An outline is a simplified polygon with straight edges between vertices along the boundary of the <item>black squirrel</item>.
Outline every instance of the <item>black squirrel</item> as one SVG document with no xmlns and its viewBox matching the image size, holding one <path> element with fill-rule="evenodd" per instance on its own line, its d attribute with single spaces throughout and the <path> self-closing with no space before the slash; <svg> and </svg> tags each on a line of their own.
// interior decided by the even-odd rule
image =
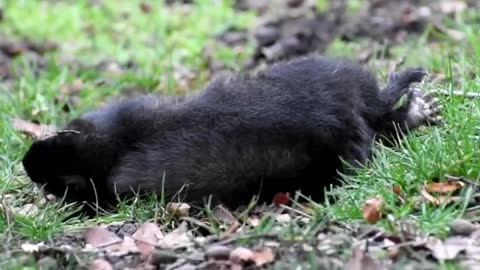
<svg viewBox="0 0 480 270">
<path fill-rule="evenodd" d="M 308 56 L 274 64 L 262 72 L 228 76 L 215 80 L 201 92 L 183 97 L 165 97 L 143 96 L 112 104 L 88 113 L 70 122 L 64 130 L 51 137 L 33 143 L 23 159 L 24 168 L 32 181 L 43 186 L 45 191 L 64 198 L 66 202 L 85 202 L 105 207 L 114 206 L 118 197 L 162 191 L 167 198 L 171 198 L 181 190 L 182 201 L 190 203 L 202 203 L 210 194 L 214 201 L 233 207 L 248 203 L 255 194 L 262 201 L 270 201 L 279 192 L 300 192 L 315 199 L 323 199 L 324 187 L 337 183 L 338 171 L 344 171 L 343 161 L 356 166 L 364 164 L 369 157 L 374 139 L 383 137 L 395 140 L 400 131 L 406 132 L 425 124 L 439 122 L 439 107 L 435 99 L 419 91 L 408 89 L 412 83 L 421 81 L 426 73 L 423 69 L 410 69 L 390 75 L 388 85 L 381 91 L 374 77 L 365 69 L 353 63 L 316 56 Z M 408 98 L 403 106 L 395 107 L 403 95 Z"/>
</svg>

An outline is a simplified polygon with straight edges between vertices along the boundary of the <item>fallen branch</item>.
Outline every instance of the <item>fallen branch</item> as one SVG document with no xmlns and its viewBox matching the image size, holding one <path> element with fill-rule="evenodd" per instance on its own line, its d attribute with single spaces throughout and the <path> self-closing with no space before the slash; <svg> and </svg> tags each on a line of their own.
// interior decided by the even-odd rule
<svg viewBox="0 0 480 270">
<path fill-rule="evenodd" d="M 435 90 L 437 91 L 433 91 L 433 93 L 440 94 L 446 96 L 454 96 L 470 98 L 474 99 L 475 98 L 480 98 L 480 93 L 476 92 L 466 92 L 458 90 L 454 90 L 450 91 L 446 90 Z"/>
</svg>

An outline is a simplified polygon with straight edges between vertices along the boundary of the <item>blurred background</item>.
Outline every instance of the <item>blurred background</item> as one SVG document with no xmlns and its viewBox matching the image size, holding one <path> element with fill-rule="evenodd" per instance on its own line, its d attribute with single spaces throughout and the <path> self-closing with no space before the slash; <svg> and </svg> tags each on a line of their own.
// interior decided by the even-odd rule
<svg viewBox="0 0 480 270">
<path fill-rule="evenodd" d="M 407 0 L 403 1 L 387 0 L 286 0 L 258 1 L 252 0 L 140 1 L 90 0 L 88 1 L 21 0 L 5 2 L 0 9 L 0 86 L 5 90 L 17 88 L 21 80 L 25 87 L 23 95 L 22 115 L 38 121 L 52 120 L 61 111 L 67 113 L 81 108 L 94 106 L 106 97 L 151 92 L 183 94 L 201 87 L 212 77 L 224 71 L 253 70 L 276 61 L 313 52 L 340 57 L 367 64 L 382 76 L 404 65 L 420 65 L 437 72 L 441 81 L 445 77 L 444 60 L 457 58 L 456 49 L 468 50 L 476 56 L 480 52 L 477 47 L 478 1 L 450 0 Z M 474 74 L 477 67 L 471 67 Z"/>
</svg>

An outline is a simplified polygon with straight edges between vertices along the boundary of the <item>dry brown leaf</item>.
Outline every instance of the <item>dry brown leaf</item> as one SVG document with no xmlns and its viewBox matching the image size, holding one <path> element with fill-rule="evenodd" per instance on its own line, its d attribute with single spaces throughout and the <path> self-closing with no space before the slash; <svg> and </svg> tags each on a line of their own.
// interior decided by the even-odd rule
<svg viewBox="0 0 480 270">
<path fill-rule="evenodd" d="M 124 256 L 129 254 L 138 253 L 139 251 L 134 239 L 128 236 L 125 236 L 123 240 L 119 243 L 107 246 L 104 248 L 107 252 L 109 255 L 116 256 Z"/>
<path fill-rule="evenodd" d="M 57 130 L 55 126 L 53 125 L 36 124 L 19 118 L 14 118 L 12 121 L 12 125 L 14 129 L 25 134 L 35 140 L 40 140 L 50 136 L 54 134 Z"/>
<path fill-rule="evenodd" d="M 96 259 L 93 263 L 91 267 L 89 268 L 92 270 L 113 270 L 113 268 L 111 264 L 107 261 L 104 259 Z"/>
<path fill-rule="evenodd" d="M 95 228 L 91 228 L 87 229 L 84 235 L 84 240 L 85 238 L 86 243 L 98 248 L 100 248 L 116 244 L 122 242 L 122 239 L 115 234 L 116 233 L 111 232 L 106 229 L 98 227 L 93 227 Z"/>
<path fill-rule="evenodd" d="M 135 240 L 137 240 L 147 242 L 154 244 L 164 237 L 163 233 L 158 226 L 154 223 L 144 223 L 146 224 L 142 224 L 132 236 Z"/>
<path fill-rule="evenodd" d="M 358 248 L 353 251 L 352 257 L 347 264 L 346 264 L 344 269 L 349 270 L 381 270 L 385 269 L 383 266 L 372 258 L 362 250 Z"/>
<path fill-rule="evenodd" d="M 189 216 L 190 205 L 189 205 L 185 203 L 168 203 L 166 208 L 168 213 L 178 218 L 181 217 L 185 217 Z"/>
<path fill-rule="evenodd" d="M 461 197 L 453 196 L 434 196 L 429 193 L 423 188 L 420 192 L 422 198 L 427 201 L 433 204 L 438 206 L 448 204 L 454 202 L 460 201 L 461 199 Z"/>
<path fill-rule="evenodd" d="M 159 240 L 163 238 L 164 234 L 156 224 L 152 223 L 146 223 L 141 225 L 133 235 L 132 234 L 133 239 L 137 240 L 137 247 L 140 253 L 145 257 L 149 257 L 154 249 Z"/>
<path fill-rule="evenodd" d="M 187 226 L 188 225 L 184 222 L 180 224 L 178 228 L 166 234 L 163 238 L 158 241 L 157 245 L 161 247 L 162 248 L 171 249 L 175 249 L 181 247 L 191 246 L 193 244 L 191 239 L 188 234 Z"/>
<path fill-rule="evenodd" d="M 379 197 L 375 198 L 374 198 L 366 200 L 364 206 L 362 210 L 363 217 L 368 223 L 373 224 L 377 223 L 380 219 L 381 217 L 381 213 L 383 206 L 383 199 Z"/>
<path fill-rule="evenodd" d="M 449 194 L 459 190 L 464 187 L 464 183 L 460 181 L 449 181 L 451 182 L 437 183 L 430 183 L 425 185 L 425 190 L 430 193 Z"/>
<path fill-rule="evenodd" d="M 259 267 L 264 266 L 262 265 L 268 264 L 274 261 L 275 257 L 275 255 L 272 249 L 268 247 L 267 247 L 260 250 L 254 251 L 253 257 L 253 261 L 254 261 L 256 266 Z"/>
<path fill-rule="evenodd" d="M 427 242 L 426 247 L 431 250 L 434 257 L 439 260 L 448 260 L 455 259 L 458 254 L 463 251 L 467 249 L 467 247 L 471 245 L 473 240 L 469 238 L 461 237 L 454 237 L 448 238 L 444 241 L 436 238 L 430 237 Z"/>
<path fill-rule="evenodd" d="M 240 264 L 253 261 L 255 256 L 254 252 L 247 248 L 241 247 L 236 247 L 230 254 L 230 261 L 236 264 Z"/>
</svg>

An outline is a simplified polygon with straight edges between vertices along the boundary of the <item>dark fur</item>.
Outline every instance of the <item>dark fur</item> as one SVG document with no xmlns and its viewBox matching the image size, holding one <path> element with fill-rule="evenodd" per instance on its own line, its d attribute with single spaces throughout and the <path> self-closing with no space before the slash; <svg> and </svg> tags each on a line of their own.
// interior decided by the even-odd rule
<svg viewBox="0 0 480 270">
<path fill-rule="evenodd" d="M 336 182 L 337 170 L 342 168 L 341 158 L 352 164 L 364 164 L 368 157 L 374 137 L 380 135 L 389 136 L 394 133 L 396 124 L 409 129 L 417 127 L 420 123 L 408 124 L 408 105 L 397 110 L 392 109 L 402 95 L 406 94 L 411 83 L 421 81 L 426 72 L 420 69 L 412 69 L 392 75 L 386 88 L 380 91 L 374 78 L 369 72 L 356 65 L 318 57 L 306 57 L 275 65 L 258 75 L 247 74 L 216 80 L 200 93 L 182 98 L 140 97 L 99 109 L 72 121 L 65 129 L 79 132 L 63 132 L 53 137 L 33 143 L 22 162 L 31 180 L 45 186 L 46 191 L 61 197 L 67 190 L 66 201 L 98 202 L 103 207 L 115 203 L 116 197 L 136 193 L 160 192 L 163 188 L 167 196 L 171 197 L 185 185 L 185 202 L 200 202 L 211 194 L 214 199 L 230 206 L 237 206 L 251 200 L 252 196 L 260 193 L 260 198 L 269 201 L 278 192 L 294 193 L 297 189 L 316 199 L 322 198 L 325 187 Z"/>
</svg>

